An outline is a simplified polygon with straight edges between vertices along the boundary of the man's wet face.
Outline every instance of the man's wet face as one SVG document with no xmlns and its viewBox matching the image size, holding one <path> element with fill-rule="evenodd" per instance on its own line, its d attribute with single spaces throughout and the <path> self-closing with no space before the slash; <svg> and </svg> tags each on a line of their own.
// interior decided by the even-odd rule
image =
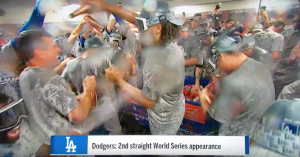
<svg viewBox="0 0 300 157">
<path fill-rule="evenodd" d="M 233 21 L 228 21 L 226 24 L 226 28 L 229 28 L 234 25 L 235 22 Z"/>
<path fill-rule="evenodd" d="M 273 30 L 274 31 L 278 33 L 279 33 L 283 30 L 284 26 L 276 26 L 278 27 L 274 27 Z"/>
<path fill-rule="evenodd" d="M 188 38 L 188 34 L 190 34 L 186 31 L 182 31 L 181 30 L 180 35 L 182 38 L 187 39 Z"/>
<path fill-rule="evenodd" d="M 43 53 L 38 53 L 39 57 L 44 59 L 40 60 L 40 61 L 48 67 L 54 68 L 55 67 L 58 65 L 59 65 L 59 61 L 57 59 L 58 56 L 61 51 L 60 47 L 55 43 L 51 37 L 45 37 L 41 38 L 41 45 L 39 46 L 43 46 L 40 48 L 36 50 Z"/>
<path fill-rule="evenodd" d="M 196 29 L 199 27 L 199 23 L 195 21 L 193 23 L 192 21 L 192 26 L 195 30 Z"/>
</svg>

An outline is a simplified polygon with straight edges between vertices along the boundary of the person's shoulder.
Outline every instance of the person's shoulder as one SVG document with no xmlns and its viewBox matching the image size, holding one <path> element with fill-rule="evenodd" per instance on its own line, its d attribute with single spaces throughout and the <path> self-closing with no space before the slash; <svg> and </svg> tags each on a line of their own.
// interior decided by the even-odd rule
<svg viewBox="0 0 300 157">
<path fill-rule="evenodd" d="M 284 39 L 284 36 L 282 34 L 272 31 L 267 32 L 270 34 L 272 38 L 280 39 Z"/>
<path fill-rule="evenodd" d="M 166 46 L 163 50 L 164 51 L 168 53 L 175 54 L 183 55 L 184 52 L 182 51 L 184 51 L 182 46 L 179 46 L 177 42 L 172 42 Z"/>
<path fill-rule="evenodd" d="M 40 78 L 42 78 L 39 76 L 42 76 L 40 69 L 36 67 L 31 67 L 24 69 L 20 75 L 19 77 L 20 85 L 25 84 L 33 84 L 37 83 Z"/>
<path fill-rule="evenodd" d="M 40 71 L 40 69 L 36 67 L 29 67 L 25 69 L 24 69 L 20 75 L 20 79 L 23 78 L 25 78 L 29 76 L 36 76 Z"/>
</svg>

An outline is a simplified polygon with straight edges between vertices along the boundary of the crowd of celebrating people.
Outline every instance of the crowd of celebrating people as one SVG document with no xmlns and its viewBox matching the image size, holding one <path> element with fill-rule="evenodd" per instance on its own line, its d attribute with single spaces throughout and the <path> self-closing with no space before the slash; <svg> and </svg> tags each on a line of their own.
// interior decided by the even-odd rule
<svg viewBox="0 0 300 157">
<path fill-rule="evenodd" d="M 44 0 L 39 0 L 36 5 L 29 20 L 22 26 L 15 38 L 1 45 L 0 62 L 1 81 L 0 96 L 0 133 L 0 156 L 50 156 L 50 138 L 54 135 L 81 135 L 96 134 L 92 131 L 100 127 L 108 131 L 110 135 L 123 135 L 118 113 L 132 100 L 142 107 L 147 109 L 151 135 L 179 135 L 179 129 L 185 114 L 185 97 L 183 90 L 185 85 L 193 85 L 190 90 L 198 93 L 196 101 L 200 102 L 203 115 L 218 122 L 220 126 L 218 132 L 220 136 L 250 136 L 250 156 L 299 156 L 300 149 L 299 136 L 300 125 L 299 121 L 300 101 L 295 99 L 300 98 L 299 64 L 300 54 L 300 19 L 296 16 L 288 16 L 288 18 L 270 22 L 267 11 L 261 8 L 256 23 L 252 28 L 243 26 L 233 19 L 223 21 L 218 16 L 219 6 L 215 8 L 213 21 L 209 21 L 197 13 L 190 20 L 184 13 L 182 19 L 177 18 L 166 2 L 157 1 L 157 9 L 150 11 L 144 8 L 139 14 L 123 8 L 121 3 L 115 6 L 100 0 L 82 1 L 81 7 L 69 16 L 72 17 L 87 14 L 72 32 L 66 32 L 62 38 L 56 39 L 42 27 L 46 14 L 40 11 L 40 5 Z M 112 17 L 106 26 L 102 26 L 88 14 L 103 11 L 110 13 Z M 284 150 L 279 150 L 277 141 L 272 145 L 266 143 L 276 136 L 272 131 L 277 131 L 280 135 L 289 134 L 294 137 L 294 141 L 281 136 L 277 137 L 288 143 Z M 139 32 L 139 36 L 130 30 L 128 23 L 135 25 Z M 200 82 L 204 79 L 209 79 L 211 83 L 203 86 Z M 86 25 L 90 28 L 83 32 Z M 293 132 L 292 127 L 299 128 Z"/>
</svg>

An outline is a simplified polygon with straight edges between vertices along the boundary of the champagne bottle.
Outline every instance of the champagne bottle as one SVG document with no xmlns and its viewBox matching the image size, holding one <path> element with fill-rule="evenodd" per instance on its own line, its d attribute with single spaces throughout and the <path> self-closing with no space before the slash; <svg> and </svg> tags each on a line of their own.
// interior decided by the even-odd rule
<svg viewBox="0 0 300 157">
<path fill-rule="evenodd" d="M 86 5 L 82 6 L 69 15 L 70 18 L 73 18 L 79 15 L 88 13 L 91 9 L 93 7 L 90 5 Z"/>
</svg>

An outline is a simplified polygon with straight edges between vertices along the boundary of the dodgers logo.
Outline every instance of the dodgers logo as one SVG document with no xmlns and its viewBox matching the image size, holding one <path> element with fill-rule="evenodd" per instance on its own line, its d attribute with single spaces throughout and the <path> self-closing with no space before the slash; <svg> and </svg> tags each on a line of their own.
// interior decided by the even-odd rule
<svg viewBox="0 0 300 157">
<path fill-rule="evenodd" d="M 50 154 L 53 155 L 78 154 L 82 155 L 83 154 L 87 154 L 88 146 L 88 136 L 52 136 L 51 139 L 51 145 Z"/>
<path fill-rule="evenodd" d="M 67 142 L 66 147 L 68 153 L 70 153 L 72 149 L 72 153 L 76 152 L 76 144 L 75 146 L 73 140 L 70 140 L 70 137 L 66 137 Z"/>
</svg>

